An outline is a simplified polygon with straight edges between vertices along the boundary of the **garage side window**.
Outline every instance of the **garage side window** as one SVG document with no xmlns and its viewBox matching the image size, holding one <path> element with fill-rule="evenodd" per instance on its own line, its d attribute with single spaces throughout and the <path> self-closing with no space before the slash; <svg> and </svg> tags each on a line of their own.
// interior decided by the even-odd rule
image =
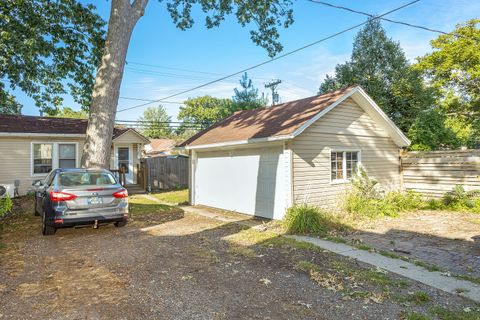
<svg viewBox="0 0 480 320">
<path fill-rule="evenodd" d="M 33 145 L 33 174 L 41 174 L 48 173 L 52 170 L 53 156 L 53 144 L 43 143 L 37 143 Z"/>
<path fill-rule="evenodd" d="M 359 151 L 331 151 L 331 182 L 343 182 L 350 181 L 358 169 L 359 159 Z"/>
</svg>

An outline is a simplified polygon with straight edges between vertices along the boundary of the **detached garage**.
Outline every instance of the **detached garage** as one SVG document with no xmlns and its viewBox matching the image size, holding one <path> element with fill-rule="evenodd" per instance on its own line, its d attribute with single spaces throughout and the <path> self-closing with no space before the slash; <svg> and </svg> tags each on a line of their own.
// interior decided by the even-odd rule
<svg viewBox="0 0 480 320">
<path fill-rule="evenodd" d="M 288 207 L 295 203 L 307 203 L 331 209 L 336 208 L 359 165 L 363 166 L 370 176 L 389 189 L 401 189 L 399 150 L 411 143 L 404 135 L 360 87 L 355 86 L 308 98 L 266 108 L 238 112 L 181 143 L 178 147 L 187 150 L 190 155 L 190 201 L 192 205 L 202 205 L 280 220 Z"/>
</svg>

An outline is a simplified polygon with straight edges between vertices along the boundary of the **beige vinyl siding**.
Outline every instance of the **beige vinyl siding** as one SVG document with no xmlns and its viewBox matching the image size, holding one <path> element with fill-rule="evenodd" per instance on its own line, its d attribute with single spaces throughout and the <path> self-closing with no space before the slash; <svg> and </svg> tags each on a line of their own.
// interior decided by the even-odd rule
<svg viewBox="0 0 480 320">
<path fill-rule="evenodd" d="M 305 202 L 316 205 L 329 208 L 338 208 L 345 192 L 349 187 L 351 183 L 331 183 L 330 174 L 330 150 L 339 151 L 359 150 L 361 163 L 371 177 L 377 179 L 386 189 L 398 189 L 400 185 L 399 162 L 399 149 L 388 135 L 386 131 L 382 128 L 360 107 L 351 99 L 347 99 L 308 128 L 292 141 L 293 159 L 293 178 L 294 200 L 297 203 Z"/>
<path fill-rule="evenodd" d="M 53 138 L 49 137 L 21 138 L 12 138 L 0 137 L 0 184 L 13 184 L 15 180 L 20 180 L 19 194 L 25 194 L 30 190 L 33 181 L 45 178 L 47 175 L 32 175 L 32 164 L 31 143 L 68 142 L 78 143 L 77 154 L 78 161 L 80 161 L 82 150 L 83 152 L 83 138 Z"/>
<path fill-rule="evenodd" d="M 127 144 L 128 143 L 136 143 L 134 144 L 141 143 L 147 143 L 149 142 L 144 140 L 141 136 L 130 130 L 131 131 L 128 131 L 116 138 L 113 142 L 118 144 L 123 143 Z"/>
</svg>

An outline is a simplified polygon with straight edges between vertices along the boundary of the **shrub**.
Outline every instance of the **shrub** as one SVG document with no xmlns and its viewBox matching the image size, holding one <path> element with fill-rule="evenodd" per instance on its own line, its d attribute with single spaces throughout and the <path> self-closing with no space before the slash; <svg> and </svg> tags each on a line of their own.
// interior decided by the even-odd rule
<svg viewBox="0 0 480 320">
<path fill-rule="evenodd" d="M 461 211 L 467 211 L 470 209 L 474 209 L 476 205 L 480 195 L 480 190 L 476 190 L 466 191 L 462 185 L 456 185 L 453 190 L 446 193 L 443 197 L 443 201 L 446 207 L 456 210 Z"/>
<path fill-rule="evenodd" d="M 360 166 L 359 173 L 352 179 L 352 189 L 348 192 L 344 202 L 344 207 L 346 211 L 361 217 L 367 217 L 372 218 L 386 216 L 396 217 L 399 212 L 418 209 L 422 207 L 423 203 L 420 195 L 412 191 L 402 192 L 391 192 L 385 193 L 379 189 L 376 181 L 369 178 L 364 169 Z"/>
<path fill-rule="evenodd" d="M 294 205 L 287 210 L 283 223 L 288 233 L 297 234 L 326 234 L 330 229 L 334 228 L 336 223 L 333 221 L 333 217 L 328 213 L 320 209 L 320 208 L 305 204 L 298 205 Z"/>
<path fill-rule="evenodd" d="M 9 213 L 13 205 L 12 200 L 8 197 L 2 197 L 4 198 L 0 198 L 0 218 L 3 217 L 8 213 Z"/>
</svg>

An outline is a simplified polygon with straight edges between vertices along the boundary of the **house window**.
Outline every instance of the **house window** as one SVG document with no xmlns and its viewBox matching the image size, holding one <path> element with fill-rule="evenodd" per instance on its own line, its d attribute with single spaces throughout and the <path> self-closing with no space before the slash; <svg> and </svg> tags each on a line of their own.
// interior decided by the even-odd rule
<svg viewBox="0 0 480 320">
<path fill-rule="evenodd" d="M 52 170 L 53 158 L 53 144 L 47 143 L 39 143 L 33 145 L 33 174 L 43 174 L 48 173 Z"/>
<path fill-rule="evenodd" d="M 357 172 L 359 160 L 359 151 L 331 151 L 331 181 L 334 182 L 348 181 L 352 179 L 353 175 Z"/>
<path fill-rule="evenodd" d="M 129 173 L 129 162 L 130 164 L 129 155 L 129 149 L 127 146 L 126 148 L 122 147 L 120 148 L 118 148 L 118 166 L 121 171 L 122 169 L 124 173 Z"/>
<path fill-rule="evenodd" d="M 59 168 L 75 168 L 76 166 L 76 145 L 74 144 L 59 144 Z"/>
<path fill-rule="evenodd" d="M 71 143 L 57 142 L 53 143 L 45 142 L 34 142 L 32 145 L 32 175 L 46 175 L 54 169 L 61 168 L 75 168 L 77 165 L 77 143 Z"/>
</svg>

